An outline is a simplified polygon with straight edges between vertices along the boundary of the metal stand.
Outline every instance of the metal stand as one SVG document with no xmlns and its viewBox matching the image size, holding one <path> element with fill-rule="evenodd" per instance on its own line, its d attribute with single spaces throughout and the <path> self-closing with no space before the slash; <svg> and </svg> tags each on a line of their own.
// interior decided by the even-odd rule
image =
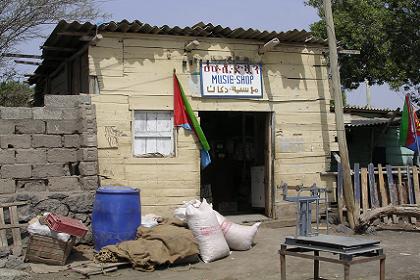
<svg viewBox="0 0 420 280">
<path fill-rule="evenodd" d="M 315 280 L 321 280 L 320 275 L 320 263 L 321 261 L 339 264 L 343 265 L 344 271 L 344 280 L 350 280 L 350 271 L 351 265 L 370 262 L 379 260 L 380 264 L 379 275 L 379 280 L 385 280 L 385 261 L 386 257 L 382 248 L 378 245 L 380 241 L 376 241 L 347 237 L 321 235 L 317 237 L 305 237 L 299 238 L 291 237 L 287 237 L 285 243 L 282 244 L 279 251 L 281 272 L 281 280 L 286 280 L 286 255 L 314 260 L 314 264 L 313 271 Z M 335 255 L 333 256 L 320 256 L 320 253 L 327 253 Z M 313 254 L 307 254 L 313 252 Z"/>
<path fill-rule="evenodd" d="M 284 183 L 281 186 L 283 190 L 283 200 L 291 202 L 295 202 L 297 205 L 296 232 L 296 236 L 311 236 L 319 234 L 320 214 L 320 203 L 322 200 L 325 204 L 326 209 L 325 213 L 326 217 L 327 235 L 329 230 L 328 221 L 328 196 L 326 188 L 318 188 L 315 183 L 309 188 L 310 196 L 302 196 L 302 192 L 305 191 L 303 185 L 296 186 L 297 196 L 288 196 L 288 185 Z M 316 219 L 316 230 L 314 233 L 312 230 L 312 203 L 315 203 Z M 325 196 L 322 199 L 322 194 Z"/>
</svg>

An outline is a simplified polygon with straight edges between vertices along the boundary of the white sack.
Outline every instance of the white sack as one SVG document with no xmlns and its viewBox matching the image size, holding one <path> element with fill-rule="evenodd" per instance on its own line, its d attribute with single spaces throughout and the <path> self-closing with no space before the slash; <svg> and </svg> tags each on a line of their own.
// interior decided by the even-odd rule
<svg viewBox="0 0 420 280">
<path fill-rule="evenodd" d="M 52 237 L 59 240 L 66 242 L 70 239 L 70 235 L 65 233 L 60 233 L 53 231 L 46 225 L 41 225 L 37 216 L 30 221 L 27 229 L 28 231 L 31 235 L 35 234 Z"/>
<path fill-rule="evenodd" d="M 179 207 L 174 210 L 174 217 L 184 222 L 186 222 L 186 209 L 189 205 L 193 205 L 196 209 L 197 208 L 199 207 L 201 203 L 199 200 L 195 199 L 196 200 L 187 201 L 189 202 L 184 201 L 182 206 Z"/>
<path fill-rule="evenodd" d="M 197 240 L 199 245 L 199 249 L 201 257 L 205 263 L 208 263 L 227 256 L 231 253 L 215 214 L 211 206 L 204 200 L 197 209 L 193 204 L 187 206 L 186 211 L 186 216 L 188 225 L 194 236 Z"/>
<path fill-rule="evenodd" d="M 230 249 L 242 251 L 251 249 L 254 242 L 255 236 L 261 223 L 258 222 L 251 226 L 240 225 L 229 221 L 223 216 L 221 214 L 214 210 L 217 218 Z"/>
</svg>

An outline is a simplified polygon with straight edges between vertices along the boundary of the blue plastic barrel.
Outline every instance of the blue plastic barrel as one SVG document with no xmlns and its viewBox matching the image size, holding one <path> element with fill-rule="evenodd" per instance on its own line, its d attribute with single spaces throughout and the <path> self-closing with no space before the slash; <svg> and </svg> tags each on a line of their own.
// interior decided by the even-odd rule
<svg viewBox="0 0 420 280">
<path fill-rule="evenodd" d="M 141 223 L 140 192 L 139 190 L 128 187 L 105 186 L 98 189 L 97 188 L 92 217 L 92 230 L 95 249 L 98 251 L 105 246 L 119 243 L 126 240 L 134 240 L 136 236 L 136 232 Z"/>
</svg>

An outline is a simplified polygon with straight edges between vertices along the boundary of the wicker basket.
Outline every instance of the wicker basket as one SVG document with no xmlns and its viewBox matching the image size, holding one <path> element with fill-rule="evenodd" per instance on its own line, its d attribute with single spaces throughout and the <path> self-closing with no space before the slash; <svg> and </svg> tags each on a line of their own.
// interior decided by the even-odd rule
<svg viewBox="0 0 420 280">
<path fill-rule="evenodd" d="M 68 242 L 65 242 L 51 237 L 38 235 L 36 234 L 31 236 L 30 236 L 27 249 L 25 258 L 25 262 L 42 263 L 52 265 L 65 265 L 68 257 L 70 254 L 75 241 L 75 237 L 71 237 Z"/>
</svg>

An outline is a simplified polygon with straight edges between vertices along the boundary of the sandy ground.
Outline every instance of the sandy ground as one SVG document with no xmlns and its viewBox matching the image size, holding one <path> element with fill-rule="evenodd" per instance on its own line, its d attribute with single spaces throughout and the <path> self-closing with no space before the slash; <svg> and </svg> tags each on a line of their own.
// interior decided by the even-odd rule
<svg viewBox="0 0 420 280">
<path fill-rule="evenodd" d="M 152 272 L 139 272 L 127 267 L 106 275 L 92 276 L 91 279 L 130 279 L 154 280 L 158 279 L 167 280 L 247 280 L 280 279 L 279 257 L 278 252 L 280 245 L 284 240 L 285 236 L 294 234 L 294 228 L 266 228 L 262 227 L 259 232 L 256 239 L 257 245 L 249 251 L 241 252 L 234 252 L 227 258 L 208 264 L 200 263 L 188 266 L 182 266 L 170 267 Z M 386 279 L 393 280 L 420 280 L 420 233 L 392 231 L 382 231 L 374 235 L 366 235 L 365 238 L 380 240 L 387 257 L 386 264 Z M 312 262 L 287 256 L 287 280 L 294 280 L 312 279 Z M 357 280 L 364 279 L 379 279 L 379 262 L 373 262 L 366 264 L 354 265 L 351 269 L 351 279 Z M 336 264 L 321 263 L 321 277 L 328 279 L 343 279 L 343 266 Z M 33 279 L 45 280 L 60 279 L 82 279 L 81 275 L 69 271 L 57 273 L 45 274 L 32 274 Z"/>
</svg>

